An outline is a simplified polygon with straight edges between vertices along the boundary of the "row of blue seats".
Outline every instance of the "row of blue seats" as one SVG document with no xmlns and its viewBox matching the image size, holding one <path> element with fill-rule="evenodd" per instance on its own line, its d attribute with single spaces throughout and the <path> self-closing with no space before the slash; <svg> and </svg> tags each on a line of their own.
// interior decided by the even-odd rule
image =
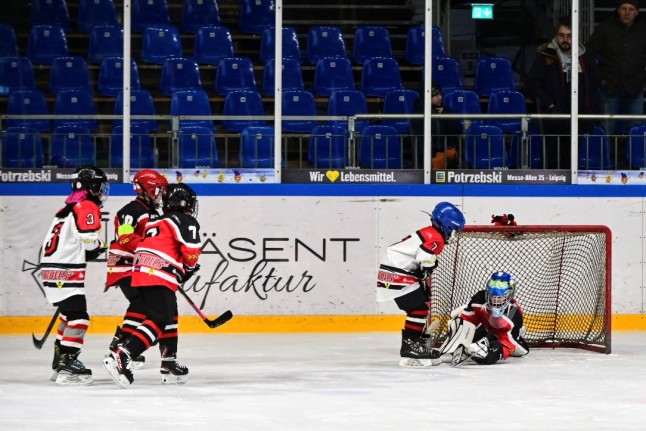
<svg viewBox="0 0 646 431">
<path fill-rule="evenodd" d="M 208 94 L 203 90 L 184 90 L 173 93 L 170 106 L 170 116 L 214 116 Z M 241 90 L 231 92 L 225 97 L 222 115 L 233 116 L 261 116 L 268 115 L 261 96 L 257 91 Z M 97 111 L 92 95 L 88 91 L 74 89 L 59 92 L 56 98 L 53 115 L 96 115 Z M 23 90 L 12 92 L 9 96 L 7 114 L 13 116 L 50 115 L 44 95 L 40 90 Z M 354 90 L 332 92 L 327 108 L 327 116 L 349 116 L 368 113 L 366 98 L 361 92 Z M 283 115 L 295 117 L 317 116 L 318 112 L 313 93 L 301 90 L 283 91 L 282 98 Z M 415 102 L 419 96 L 415 90 L 399 90 L 388 93 L 384 101 L 383 112 L 391 114 L 405 114 L 413 112 Z M 148 116 L 156 116 L 156 108 L 150 92 L 143 90 L 132 90 L 130 100 L 131 115 Z M 308 133 L 319 123 L 314 120 L 284 120 L 283 131 L 287 133 Z M 40 131 L 51 131 L 51 122 L 46 119 L 14 119 L 7 119 L 8 125 L 30 127 Z M 267 121 L 257 120 L 224 120 L 220 123 L 225 130 L 239 132 L 249 125 L 265 125 Z M 66 124 L 81 125 L 93 131 L 98 130 L 99 124 L 96 119 L 55 119 L 54 126 Z M 386 119 L 383 123 L 394 127 L 401 133 L 408 132 L 408 119 Z M 158 130 L 157 121 L 153 119 L 141 120 L 132 120 L 133 124 L 143 125 L 150 133 Z M 180 124 L 194 123 L 214 130 L 215 122 L 208 120 L 182 120 Z M 114 115 L 122 115 L 123 93 L 119 93 L 114 104 Z M 360 131 L 369 123 L 363 120 L 356 122 L 356 130 Z M 338 121 L 344 126 L 348 122 Z"/>
<path fill-rule="evenodd" d="M 282 27 L 282 46 L 284 58 L 293 58 L 301 62 L 306 61 L 315 65 L 320 59 L 328 57 L 348 57 L 343 37 L 338 27 L 322 26 L 313 26 L 308 30 L 306 56 L 302 55 L 296 30 L 292 27 Z M 26 55 L 35 64 L 50 64 L 54 58 L 69 55 L 67 37 L 63 27 L 49 24 L 38 24 L 31 27 Z M 184 52 L 179 31 L 175 26 L 164 24 L 154 24 L 142 30 L 143 34 L 141 50 L 143 61 L 154 64 L 161 64 L 162 60 L 170 56 L 183 56 Z M 207 25 L 195 29 L 194 46 L 194 55 L 199 64 L 212 64 L 220 57 L 233 55 L 234 49 L 232 35 L 227 27 L 218 25 Z M 385 57 L 394 58 L 389 32 L 385 27 L 373 26 L 361 26 L 356 29 L 352 51 L 352 59 L 358 64 L 362 64 L 370 57 Z M 123 29 L 117 25 L 98 25 L 89 30 L 88 62 L 98 64 L 104 56 L 123 56 Z M 420 25 L 409 27 L 406 43 L 405 58 L 411 64 L 424 64 L 424 27 Z M 0 25 L 0 56 L 18 56 L 19 52 L 13 27 L 6 25 Z M 264 62 L 274 57 L 275 43 L 275 34 L 274 27 L 268 27 L 262 33 L 259 50 L 260 59 Z M 446 56 L 439 28 L 434 27 L 434 57 L 442 57 Z"/>
<path fill-rule="evenodd" d="M 49 159 L 45 162 L 45 154 L 41 136 L 37 130 L 24 127 L 10 127 L 2 133 L 3 163 L 4 167 L 37 168 L 44 164 L 62 167 L 71 167 L 87 164 L 96 164 L 96 147 L 91 130 L 81 126 L 58 126 L 51 135 L 48 147 Z M 402 138 L 393 127 L 381 125 L 373 125 L 365 128 L 359 142 L 359 165 L 363 168 L 383 168 L 400 169 L 404 167 Z M 332 125 L 319 125 L 311 131 L 308 147 L 308 163 L 315 168 L 343 168 L 347 166 L 348 133 L 345 128 Z M 178 134 L 178 150 L 179 168 L 207 167 L 221 167 L 214 132 L 208 128 L 197 126 L 181 127 Z M 249 126 L 241 131 L 239 157 L 240 167 L 255 168 L 272 168 L 274 164 L 274 129 L 270 126 Z M 132 125 L 130 132 L 130 163 L 133 168 L 155 167 L 154 150 L 150 136 L 143 127 Z M 115 169 L 123 165 L 123 128 L 116 125 L 111 135 L 108 164 Z"/>
<path fill-rule="evenodd" d="M 404 89 L 403 83 L 397 62 L 391 58 L 372 58 L 367 60 L 361 72 L 361 91 L 368 97 L 384 97 L 388 91 Z M 259 88 L 256 80 L 253 62 L 247 57 L 228 57 L 220 59 L 214 72 L 215 93 L 224 96 L 230 91 L 243 89 L 257 91 Z M 49 75 L 48 88 L 54 95 L 63 90 L 79 88 L 92 91 L 93 84 L 86 61 L 81 57 L 56 57 L 52 63 Z M 319 61 L 314 73 L 313 91 L 316 96 L 329 97 L 334 90 L 355 90 L 355 82 L 352 67 L 346 58 L 327 58 Z M 159 84 L 159 89 L 162 94 L 170 96 L 174 91 L 203 88 L 199 65 L 193 58 L 171 57 L 163 62 Z M 0 57 L 0 94 L 7 94 L 16 90 L 37 88 L 33 67 L 27 57 Z M 98 72 L 97 89 L 101 95 L 113 97 L 123 88 L 123 57 L 104 57 Z M 304 90 L 305 86 L 299 63 L 293 59 L 284 59 L 282 73 L 283 90 Z M 273 59 L 266 63 L 263 73 L 263 92 L 269 96 L 274 96 L 275 64 Z M 140 89 L 141 85 L 137 63 L 132 59 L 131 66 L 131 88 Z"/>
<path fill-rule="evenodd" d="M 75 21 L 75 28 L 82 32 L 88 32 L 96 25 L 119 25 L 115 4 L 113 0 L 78 0 L 78 11 Z M 260 34 L 263 29 L 275 22 L 274 0 L 240 0 L 239 27 L 242 32 L 252 34 Z M 217 24 L 221 22 L 218 4 L 217 0 L 183 0 L 180 24 L 184 32 L 195 32 L 198 27 L 205 25 Z M 167 0 L 132 0 L 131 17 L 132 31 L 141 32 L 149 25 L 160 24 L 171 25 L 171 20 Z M 72 23 L 66 1 L 62 0 L 31 0 L 31 25 L 50 24 L 59 25 L 67 31 L 72 30 Z"/>
</svg>

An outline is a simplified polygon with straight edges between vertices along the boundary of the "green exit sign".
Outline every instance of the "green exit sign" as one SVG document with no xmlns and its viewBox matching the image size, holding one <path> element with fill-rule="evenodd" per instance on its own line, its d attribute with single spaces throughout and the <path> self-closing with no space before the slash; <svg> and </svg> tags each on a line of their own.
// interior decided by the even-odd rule
<svg viewBox="0 0 646 431">
<path fill-rule="evenodd" d="M 472 4 L 472 19 L 493 19 L 493 4 Z"/>
</svg>

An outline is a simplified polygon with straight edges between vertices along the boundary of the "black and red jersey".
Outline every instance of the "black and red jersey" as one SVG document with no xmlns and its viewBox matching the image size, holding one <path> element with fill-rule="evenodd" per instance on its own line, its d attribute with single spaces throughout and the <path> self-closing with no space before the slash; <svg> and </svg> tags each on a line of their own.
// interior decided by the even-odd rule
<svg viewBox="0 0 646 431">
<path fill-rule="evenodd" d="M 176 292 L 184 277 L 185 270 L 194 268 L 200 256 L 202 247 L 199 229 L 199 224 L 194 217 L 180 212 L 172 212 L 154 220 L 149 221 L 145 227 L 144 237 L 136 248 L 132 278 L 132 287 L 159 286 L 165 286 Z"/>
</svg>

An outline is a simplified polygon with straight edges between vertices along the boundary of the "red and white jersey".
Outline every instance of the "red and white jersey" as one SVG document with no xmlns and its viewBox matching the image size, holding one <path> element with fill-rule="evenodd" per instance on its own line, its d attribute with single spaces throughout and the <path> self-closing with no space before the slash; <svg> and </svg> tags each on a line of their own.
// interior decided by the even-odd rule
<svg viewBox="0 0 646 431">
<path fill-rule="evenodd" d="M 92 251 L 103 246 L 99 232 L 101 228 L 101 212 L 99 206 L 90 200 L 84 200 L 75 204 L 69 204 L 57 213 L 49 229 L 42 246 L 40 261 L 40 275 L 49 303 L 56 303 L 74 295 L 85 295 L 84 284 L 86 277 L 86 251 Z"/>
<path fill-rule="evenodd" d="M 476 327 L 481 324 L 485 327 L 488 333 L 495 335 L 503 347 L 503 359 L 509 357 L 517 348 L 519 344 L 516 340 L 520 329 L 523 325 L 523 312 L 517 301 L 513 299 L 504 314 L 500 317 L 494 317 L 486 306 L 486 301 L 485 290 L 481 290 L 474 295 L 460 317 L 466 321 L 473 323 Z"/>
<path fill-rule="evenodd" d="M 404 295 L 418 288 L 420 284 L 419 275 L 420 264 L 422 261 L 429 262 L 434 262 L 445 246 L 443 235 L 432 226 L 428 226 L 419 230 L 387 248 L 384 259 L 380 265 L 377 282 L 377 300 L 381 302 L 394 299 Z"/>
<path fill-rule="evenodd" d="M 114 221 L 114 226 L 115 238 L 110 244 L 107 259 L 107 269 L 106 286 L 114 286 L 123 278 L 131 275 L 134 261 L 135 250 L 144 235 L 144 229 L 149 220 L 157 215 L 156 210 L 150 208 L 143 199 L 137 198 L 124 206 L 115 216 Z M 132 226 L 134 232 L 127 233 L 119 235 L 119 228 L 126 225 Z"/>
<path fill-rule="evenodd" d="M 132 287 L 165 286 L 176 291 L 183 278 L 186 269 L 194 269 L 200 256 L 202 247 L 199 230 L 199 225 L 193 216 L 178 212 L 172 212 L 154 220 L 149 221 L 145 228 L 145 235 L 136 249 L 132 278 Z"/>
</svg>

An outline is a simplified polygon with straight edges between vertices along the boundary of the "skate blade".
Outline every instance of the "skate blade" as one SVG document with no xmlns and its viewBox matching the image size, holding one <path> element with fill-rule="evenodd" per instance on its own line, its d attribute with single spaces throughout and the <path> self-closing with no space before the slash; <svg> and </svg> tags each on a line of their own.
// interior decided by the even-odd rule
<svg viewBox="0 0 646 431">
<path fill-rule="evenodd" d="M 129 387 L 131 383 L 129 381 L 125 376 L 119 373 L 117 368 L 116 361 L 110 356 L 109 356 L 103 360 L 105 367 L 114 381 L 121 387 L 125 389 Z"/>
<path fill-rule="evenodd" d="M 58 376 L 58 372 L 57 370 L 53 370 L 52 375 L 50 377 L 50 381 L 56 382 Z"/>
<path fill-rule="evenodd" d="M 401 367 L 418 368 L 429 367 L 433 365 L 431 359 L 404 358 L 401 358 L 399 364 Z"/>
<path fill-rule="evenodd" d="M 174 385 L 185 384 L 188 380 L 188 375 L 178 376 L 171 374 L 162 374 L 161 381 L 162 385 Z"/>
<path fill-rule="evenodd" d="M 133 360 L 131 363 L 132 365 L 132 369 L 135 370 L 139 370 L 143 368 L 145 364 L 145 361 L 137 361 Z"/>
<path fill-rule="evenodd" d="M 80 385 L 89 385 L 93 383 L 92 375 L 82 375 L 72 374 L 64 372 L 59 372 L 55 380 L 56 384 L 61 385 L 77 386 Z"/>
</svg>

